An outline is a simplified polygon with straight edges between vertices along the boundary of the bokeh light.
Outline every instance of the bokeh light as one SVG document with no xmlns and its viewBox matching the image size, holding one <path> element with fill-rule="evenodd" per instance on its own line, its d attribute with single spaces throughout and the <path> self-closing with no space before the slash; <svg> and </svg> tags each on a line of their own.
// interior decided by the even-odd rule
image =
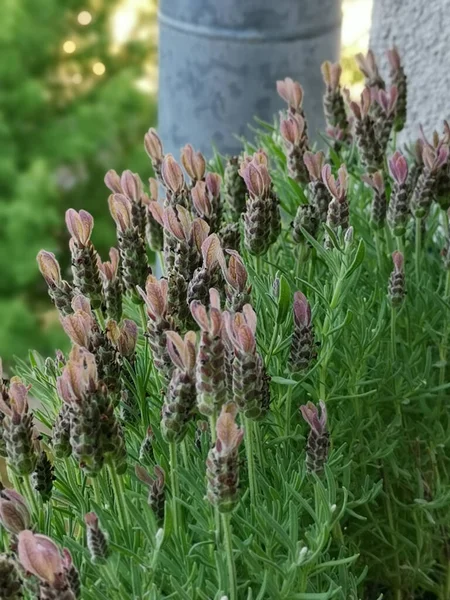
<svg viewBox="0 0 450 600">
<path fill-rule="evenodd" d="M 64 42 L 63 47 L 64 52 L 70 54 L 76 51 L 76 43 L 70 40 L 68 40 Z"/>
<path fill-rule="evenodd" d="M 94 74 L 99 75 L 99 76 L 104 74 L 106 70 L 106 68 L 104 64 L 100 62 L 96 62 L 93 66 L 92 69 L 94 73 Z"/>
<path fill-rule="evenodd" d="M 87 11 L 81 11 L 78 15 L 77 19 L 80 25 L 85 25 L 83 26 L 90 24 L 92 20 L 92 15 Z"/>
</svg>

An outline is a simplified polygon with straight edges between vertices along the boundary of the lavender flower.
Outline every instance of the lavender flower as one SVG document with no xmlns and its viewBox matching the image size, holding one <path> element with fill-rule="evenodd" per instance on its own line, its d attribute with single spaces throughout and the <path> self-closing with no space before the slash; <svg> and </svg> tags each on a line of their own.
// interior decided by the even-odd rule
<svg viewBox="0 0 450 600">
<path fill-rule="evenodd" d="M 306 463 L 307 471 L 311 473 L 321 473 L 328 457 L 329 443 L 329 434 L 327 430 L 327 412 L 325 403 L 321 400 L 319 404 L 321 411 L 320 417 L 318 408 L 311 402 L 300 407 L 301 414 L 310 427 L 310 431 L 307 442 L 306 451 Z"/>
<path fill-rule="evenodd" d="M 40 586 L 40 593 L 39 597 L 43 600 L 75 600 L 76 596 L 71 589 L 69 584 L 60 551 L 54 542 L 47 536 L 36 534 L 29 530 L 25 530 L 20 533 L 18 539 L 18 558 L 24 570 L 34 575 L 38 578 Z"/>
<path fill-rule="evenodd" d="M 257 153 L 254 157 L 245 161 L 241 167 L 240 173 L 246 184 L 249 193 L 244 218 L 244 238 L 245 246 L 251 254 L 260 255 L 265 253 L 278 235 L 279 231 L 279 210 L 277 202 L 272 193 L 271 179 L 267 167 L 267 157 L 262 153 Z"/>
<path fill-rule="evenodd" d="M 388 295 L 393 306 L 396 307 L 402 304 L 406 293 L 404 266 L 404 255 L 400 252 L 397 251 L 392 254 L 392 257 L 394 268 L 390 276 L 388 288 Z"/>
<path fill-rule="evenodd" d="M 210 304 L 209 315 L 204 305 L 197 301 L 192 302 L 190 306 L 191 314 L 200 328 L 201 332 L 200 342 L 197 357 L 196 381 L 197 403 L 200 413 L 209 416 L 222 406 L 226 400 L 225 359 L 225 352 L 221 334 L 222 330 L 222 314 L 220 308 L 220 299 L 218 291 L 212 288 L 209 292 L 210 296 Z"/>
<path fill-rule="evenodd" d="M 237 410 L 235 404 L 228 404 L 223 407 L 216 426 L 217 437 L 215 445 L 209 452 L 206 463 L 208 484 L 207 495 L 209 501 L 221 512 L 229 512 L 233 510 L 238 501 L 239 471 L 239 463 L 238 450 L 243 438 L 244 431 L 236 425 L 236 416 Z"/>
<path fill-rule="evenodd" d="M 226 309 L 232 312 L 240 312 L 245 304 L 249 303 L 250 299 L 251 287 L 248 283 L 248 274 L 243 261 L 238 252 L 234 250 L 226 250 L 229 256 L 228 267 L 224 263 L 222 269 L 226 284 L 225 288 L 226 298 Z"/>
<path fill-rule="evenodd" d="M 299 182 L 304 183 L 308 182 L 308 174 L 303 159 L 305 151 L 308 150 L 308 141 L 305 128 L 305 120 L 300 114 L 291 114 L 286 118 L 281 118 L 280 123 L 280 132 L 284 141 L 287 163 L 288 173 L 290 177 Z"/>
<path fill-rule="evenodd" d="M 85 514 L 84 520 L 87 527 L 87 544 L 91 557 L 94 562 L 103 561 L 108 557 L 108 542 L 105 534 L 100 527 L 98 516 L 93 512 Z"/>
<path fill-rule="evenodd" d="M 205 240 L 202 245 L 201 249 L 203 260 L 202 266 L 196 269 L 188 286 L 187 299 L 188 304 L 191 305 L 192 301 L 198 301 L 208 304 L 208 294 L 215 274 L 219 268 L 223 268 L 225 264 L 225 260 L 219 238 L 216 234 L 211 234 Z"/>
<path fill-rule="evenodd" d="M 193 414 L 196 400 L 195 381 L 195 354 L 196 334 L 191 331 L 186 333 L 184 339 L 176 332 L 170 331 L 167 334 L 167 348 L 171 359 L 175 367 L 166 393 L 162 410 L 162 416 L 161 427 L 164 438 L 170 442 L 174 441 L 178 443 L 182 441 L 186 433 L 187 425 Z"/>
<path fill-rule="evenodd" d="M 8 532 L 14 535 L 18 535 L 22 531 L 28 529 L 31 523 L 31 515 L 26 501 L 24 497 L 16 491 L 12 489 L 5 488 L 0 491 L 0 523 Z"/>
<path fill-rule="evenodd" d="M 133 301 L 138 302 L 138 296 L 136 292 L 136 287 L 140 285 L 144 285 L 148 274 L 152 271 L 148 265 L 145 247 L 145 243 L 138 230 L 133 224 L 132 209 L 131 201 L 124 194 L 114 194 L 109 197 L 109 209 L 117 227 L 117 234 L 121 259 L 122 273 L 122 279 L 125 290 L 131 292 Z"/>
<path fill-rule="evenodd" d="M 147 333 L 150 346 L 152 353 L 154 365 L 162 376 L 169 379 L 173 369 L 173 364 L 170 358 L 167 348 L 167 340 L 166 335 L 167 331 L 174 329 L 175 325 L 173 319 L 168 312 L 169 307 L 168 302 L 168 283 L 166 279 L 157 280 L 154 276 L 150 275 L 147 280 L 145 288 L 145 292 L 139 287 L 138 289 L 146 305 L 148 319 L 147 326 Z"/>
<path fill-rule="evenodd" d="M 309 367 L 312 361 L 316 356 L 314 336 L 314 332 L 311 320 L 311 308 L 304 294 L 297 290 L 294 295 L 293 311 L 294 313 L 294 327 L 291 344 L 289 364 L 292 371 L 304 371 Z"/>
<path fill-rule="evenodd" d="M 73 209 L 66 210 L 66 225 L 71 235 L 70 246 L 72 257 L 72 269 L 75 287 L 84 295 L 88 297 L 91 301 L 93 308 L 99 308 L 102 303 L 102 286 L 99 274 L 97 254 L 90 239 L 92 232 L 94 223 L 93 218 L 87 211 L 81 210 L 77 212 Z"/>
<path fill-rule="evenodd" d="M 398 91 L 398 97 L 396 105 L 395 119 L 394 128 L 397 132 L 403 129 L 406 121 L 407 111 L 407 78 L 403 67 L 398 50 L 395 46 L 386 52 L 390 66 L 390 75 L 393 85 L 395 85 Z"/>
<path fill-rule="evenodd" d="M 162 143 L 155 129 L 151 127 L 145 135 L 144 140 L 144 144 L 146 152 L 150 159 L 154 171 L 156 175 L 160 181 L 162 180 L 161 171 L 162 164 L 164 157 L 164 155 Z"/>
<path fill-rule="evenodd" d="M 371 175 L 363 175 L 362 180 L 373 189 L 373 196 L 371 208 L 371 223 L 376 229 L 380 229 L 384 226 L 387 210 L 387 203 L 384 180 L 382 171 L 378 171 Z"/>
<path fill-rule="evenodd" d="M 195 152 L 191 144 L 186 144 L 181 151 L 181 161 L 184 168 L 191 180 L 191 185 L 194 186 L 199 181 L 203 180 L 205 176 L 206 164 L 205 159 L 200 151 Z"/>
<path fill-rule="evenodd" d="M 370 88 L 385 89 L 385 83 L 379 72 L 378 66 L 376 61 L 375 56 L 372 50 L 368 50 L 366 57 L 362 53 L 358 53 L 355 58 L 359 68 L 362 73 L 366 79 L 365 84 Z"/>
<path fill-rule="evenodd" d="M 120 322 L 122 314 L 122 286 L 119 271 L 119 251 L 115 248 L 111 248 L 109 253 L 110 261 L 103 262 L 98 258 L 98 266 L 103 286 L 103 291 L 106 313 L 109 318 Z"/>
<path fill-rule="evenodd" d="M 12 556 L 2 553 L 0 556 L 0 590 L 2 590 L 2 597 L 6 600 L 21 600 L 23 596 L 22 592 L 23 588 L 22 581 L 16 560 Z"/>
<path fill-rule="evenodd" d="M 165 474 L 163 469 L 158 465 L 154 466 L 155 479 L 153 479 L 143 467 L 136 465 L 135 469 L 136 475 L 141 482 L 148 486 L 149 490 L 148 499 L 148 503 L 154 514 L 157 522 L 160 526 L 164 521 L 165 495 Z"/>
<path fill-rule="evenodd" d="M 375 130 L 378 142 L 381 148 L 385 151 L 388 143 L 394 122 L 398 97 L 398 92 L 397 87 L 393 86 L 387 91 L 380 89 L 374 92 L 374 98 L 379 107 L 378 116 L 377 120 L 375 122 Z"/>
<path fill-rule="evenodd" d="M 163 234 L 163 208 L 158 201 L 158 182 L 154 179 L 150 178 L 149 181 L 150 186 L 151 198 L 147 204 L 147 219 L 146 236 L 147 242 L 151 249 L 156 252 L 163 250 L 164 243 Z"/>
<path fill-rule="evenodd" d="M 62 279 L 59 263 L 53 253 L 42 250 L 37 254 L 37 260 L 39 269 L 45 280 L 48 286 L 48 293 L 59 313 L 64 316 L 71 313 L 71 301 L 73 292 L 72 288 L 68 282 Z"/>
<path fill-rule="evenodd" d="M 449 151 L 449 147 L 441 142 L 436 148 L 428 144 L 424 144 L 422 155 L 423 165 L 423 170 L 416 183 L 411 200 L 411 208 L 416 218 L 423 218 L 428 215 L 432 201 L 437 197 L 437 181 L 438 175 L 448 163 Z"/>
<path fill-rule="evenodd" d="M 331 174 L 331 166 L 327 164 L 322 168 L 322 178 L 332 198 L 331 202 L 329 203 L 327 215 L 327 226 L 336 231 L 340 227 L 344 233 L 348 229 L 349 223 L 349 206 L 347 196 L 348 176 L 345 164 L 340 166 L 337 179 Z M 326 238 L 326 246 L 330 245 L 328 238 Z"/>
<path fill-rule="evenodd" d="M 246 200 L 246 191 L 247 191 L 245 183 L 239 172 L 239 156 L 234 156 L 229 159 L 225 167 L 224 176 L 224 200 L 230 211 L 231 215 L 233 221 L 238 221 L 245 210 Z M 224 245 L 224 247 L 229 247 L 231 246 Z"/>
<path fill-rule="evenodd" d="M 163 160 L 161 170 L 162 179 L 166 189 L 166 193 L 165 206 L 174 206 L 179 205 L 187 209 L 190 209 L 190 202 L 182 170 L 181 168 L 175 160 L 172 154 L 166 154 Z"/>
<path fill-rule="evenodd" d="M 319 216 L 321 221 L 325 222 L 327 217 L 328 207 L 331 200 L 331 196 L 322 177 L 322 173 L 325 157 L 322 151 L 315 153 L 307 151 L 304 155 L 303 159 L 309 175 L 310 181 L 308 188 L 311 195 L 311 202 Z M 294 222 L 294 230 L 295 228 L 295 220 Z"/>
<path fill-rule="evenodd" d="M 371 94 L 370 88 L 366 87 L 361 94 L 361 99 L 359 104 L 354 101 L 349 101 L 349 106 L 355 118 L 355 134 L 362 161 L 369 173 L 375 172 L 383 167 L 384 151 L 378 139 L 376 130 L 375 119 L 370 113 L 373 104 Z"/>
<path fill-rule="evenodd" d="M 394 185 L 391 192 L 391 196 L 389 204 L 387 217 L 389 226 L 397 237 L 404 235 L 409 214 L 407 181 L 408 171 L 408 166 L 405 158 L 397 150 L 388 162 L 391 175 L 394 180 Z"/>
<path fill-rule="evenodd" d="M 2 421 L 3 435 L 9 467 L 16 473 L 23 476 L 30 475 L 34 470 L 36 464 L 37 458 L 34 447 L 33 432 L 33 416 L 29 411 L 27 396 L 29 388 L 18 377 L 12 377 L 8 391 L 8 396 L 6 399 L 0 394 L 0 413 L 3 413 L 4 417 Z"/>
<path fill-rule="evenodd" d="M 233 397 L 239 409 L 247 418 L 260 419 L 264 417 L 269 407 L 270 398 L 267 393 L 265 368 L 261 357 L 256 348 L 256 315 L 252 307 L 248 304 L 243 307 L 242 313 L 231 314 L 225 311 L 223 315 L 227 337 L 234 353 L 232 364 Z"/>
<path fill-rule="evenodd" d="M 327 126 L 332 128 L 337 127 L 343 134 L 344 138 L 348 135 L 349 125 L 346 113 L 344 98 L 340 86 L 340 80 L 342 69 L 339 63 L 332 63 L 325 61 L 321 67 L 322 75 L 326 86 L 326 90 L 323 99 L 324 110 Z"/>
</svg>

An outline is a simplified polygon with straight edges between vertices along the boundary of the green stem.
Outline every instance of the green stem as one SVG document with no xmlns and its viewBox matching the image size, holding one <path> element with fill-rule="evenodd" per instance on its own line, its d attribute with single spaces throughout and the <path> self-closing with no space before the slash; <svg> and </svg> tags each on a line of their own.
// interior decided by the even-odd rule
<svg viewBox="0 0 450 600">
<path fill-rule="evenodd" d="M 375 231 L 375 241 L 377 258 L 378 268 L 379 274 L 382 274 L 383 270 L 383 257 L 381 249 L 381 242 L 380 235 L 379 231 Z"/>
<path fill-rule="evenodd" d="M 94 494 L 94 499 L 97 505 L 102 506 L 101 493 L 100 485 L 99 480 L 99 476 L 95 477 L 92 477 L 91 481 Z"/>
<path fill-rule="evenodd" d="M 291 422 L 292 400 L 293 390 L 293 386 L 289 386 L 289 388 L 287 394 L 286 402 L 285 423 L 285 435 L 288 436 L 290 435 Z"/>
<path fill-rule="evenodd" d="M 115 469 L 114 464 L 108 464 L 108 470 L 114 494 L 116 506 L 118 512 L 119 520 L 120 524 L 123 529 L 125 533 L 129 531 L 127 510 L 125 504 L 125 494 L 122 477 L 119 477 Z"/>
<path fill-rule="evenodd" d="M 448 320 L 447 309 L 443 309 L 445 310 L 444 329 L 442 341 L 440 345 L 439 351 L 440 355 L 440 362 L 441 366 L 439 376 L 439 385 L 441 386 L 445 384 L 446 368 L 448 347 L 448 334 L 449 330 L 448 325 Z M 446 277 L 446 282 L 444 294 L 444 300 L 447 302 L 450 294 L 450 270 L 448 270 Z"/>
<path fill-rule="evenodd" d="M 266 358 L 266 367 L 268 368 L 269 365 L 274 351 L 276 342 L 278 337 L 279 325 L 280 324 L 276 323 L 273 332 L 268 352 Z"/>
<path fill-rule="evenodd" d="M 32 489 L 31 480 L 31 475 L 23 475 L 23 494 L 28 500 L 31 506 L 33 514 L 35 519 L 38 519 L 40 511 L 37 498 L 38 492 Z"/>
<path fill-rule="evenodd" d="M 94 312 L 96 316 L 98 323 L 99 324 L 101 329 L 104 330 L 105 326 L 105 322 L 101 309 L 95 309 Z"/>
<path fill-rule="evenodd" d="M 261 255 L 257 255 L 253 258 L 255 258 L 255 271 L 257 275 L 261 276 L 262 272 L 262 257 Z"/>
<path fill-rule="evenodd" d="M 178 501 L 179 495 L 178 468 L 177 446 L 176 442 L 169 442 L 170 464 L 170 476 L 172 500 L 172 508 L 174 527 L 176 534 L 179 535 L 180 531 L 179 527 L 181 522 L 179 512 L 179 505 Z"/>
<path fill-rule="evenodd" d="M 231 514 L 227 513 L 221 515 L 224 535 L 224 544 L 226 553 L 228 572 L 229 586 L 228 595 L 230 600 L 237 600 L 238 597 L 237 592 L 237 584 L 236 571 L 233 553 L 232 539 L 231 522 Z"/>
<path fill-rule="evenodd" d="M 397 248 L 403 255 L 405 258 L 405 242 L 404 235 L 400 236 L 397 236 L 396 238 Z"/>
<path fill-rule="evenodd" d="M 394 249 L 392 237 L 390 229 L 387 223 L 385 225 L 384 232 L 385 236 L 386 244 L 389 254 L 393 254 L 392 253 Z"/>
<path fill-rule="evenodd" d="M 255 465 L 254 457 L 253 436 L 253 423 L 251 419 L 245 418 L 244 432 L 246 453 L 247 459 L 248 473 L 250 493 L 251 502 L 255 505 L 257 494 L 257 487 Z"/>
<path fill-rule="evenodd" d="M 165 273 L 165 269 L 164 256 L 162 251 L 157 251 L 157 255 L 159 260 L 159 266 L 161 271 L 161 275 L 163 275 L 163 277 Z"/>
<path fill-rule="evenodd" d="M 397 314 L 396 312 L 396 308 L 392 306 L 391 309 L 391 343 L 392 361 L 394 362 L 396 359 L 396 318 Z"/>
<path fill-rule="evenodd" d="M 416 217 L 415 222 L 415 267 L 416 281 L 418 285 L 420 282 L 420 269 L 421 265 L 420 263 L 422 247 L 422 220 Z"/>
</svg>

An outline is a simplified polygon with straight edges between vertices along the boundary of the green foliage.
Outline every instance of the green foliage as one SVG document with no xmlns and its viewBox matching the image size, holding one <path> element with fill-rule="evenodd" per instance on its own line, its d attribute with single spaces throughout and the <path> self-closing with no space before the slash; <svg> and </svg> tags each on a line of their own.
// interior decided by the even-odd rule
<svg viewBox="0 0 450 600">
<path fill-rule="evenodd" d="M 113 241 L 113 227 L 103 216 L 103 207 L 108 194 L 103 182 L 103 174 L 112 166 L 119 171 L 123 168 L 143 169 L 146 161 L 141 152 L 143 131 L 153 123 L 155 114 L 153 99 L 136 88 L 136 80 L 143 76 L 145 65 L 153 60 L 154 49 L 147 42 L 133 41 L 114 48 L 110 20 L 119 3 L 106 0 L 46 0 L 39 2 L 28 0 L 5 0 L 2 4 L 2 26 L 0 34 L 0 227 L 0 267 L 2 274 L 0 292 L 3 314 L 0 330 L 0 354 L 9 361 L 16 352 L 22 357 L 30 346 L 49 353 L 53 342 L 46 329 L 38 327 L 45 291 L 33 260 L 41 247 L 58 252 L 65 246 L 64 228 L 60 217 L 66 208 L 82 203 L 97 217 L 96 242 L 100 253 L 105 254 Z M 153 4 L 149 2 L 148 11 L 139 14 L 139 31 L 132 32 L 132 38 L 147 31 L 154 19 Z M 78 14 L 86 9 L 92 14 L 92 22 L 84 27 L 77 22 Z M 104 75 L 98 76 L 92 72 L 93 63 L 102 61 L 106 68 Z M 63 44 L 67 39 L 76 42 L 76 51 L 72 54 L 64 53 Z M 65 270 L 69 267 L 67 252 L 62 262 Z M 18 314 L 25 317 L 18 322 Z"/>
</svg>

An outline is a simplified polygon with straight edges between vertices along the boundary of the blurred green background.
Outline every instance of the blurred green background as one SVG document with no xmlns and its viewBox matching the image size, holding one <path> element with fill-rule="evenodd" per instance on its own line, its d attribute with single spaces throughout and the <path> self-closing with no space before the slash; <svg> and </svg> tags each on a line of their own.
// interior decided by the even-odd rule
<svg viewBox="0 0 450 600">
<path fill-rule="evenodd" d="M 67 344 L 34 258 L 41 247 L 56 253 L 64 271 L 70 270 L 64 216 L 67 207 L 88 209 L 95 217 L 93 242 L 104 259 L 115 239 L 113 225 L 106 205 L 108 193 L 103 183 L 104 174 L 110 167 L 120 171 L 128 167 L 140 173 L 143 178 L 150 175 L 150 166 L 143 149 L 143 134 L 156 120 L 155 96 L 157 87 L 156 54 L 157 32 L 155 0 L 1 0 L 0 58 L 0 356 L 8 363 L 15 356 L 24 357 L 31 347 L 46 355 Z M 352 59 L 355 52 L 366 50 L 372 0 L 344 0 L 343 47 L 344 82 L 356 90 L 362 79 Z"/>
<path fill-rule="evenodd" d="M 64 213 L 68 207 L 82 207 L 93 213 L 95 219 L 94 243 L 104 258 L 115 238 L 106 203 L 108 194 L 103 182 L 104 173 L 110 168 L 121 170 L 128 168 L 150 175 L 148 159 L 143 151 L 143 136 L 147 128 L 155 123 L 155 96 L 156 7 L 152 0 L 39 0 L 1 0 L 0 51 L 0 354 L 6 362 L 15 355 L 24 356 L 30 347 L 46 353 L 64 342 L 57 319 L 46 293 L 46 287 L 38 271 L 35 256 L 41 247 L 55 252 L 65 270 L 69 268 Z"/>
</svg>

